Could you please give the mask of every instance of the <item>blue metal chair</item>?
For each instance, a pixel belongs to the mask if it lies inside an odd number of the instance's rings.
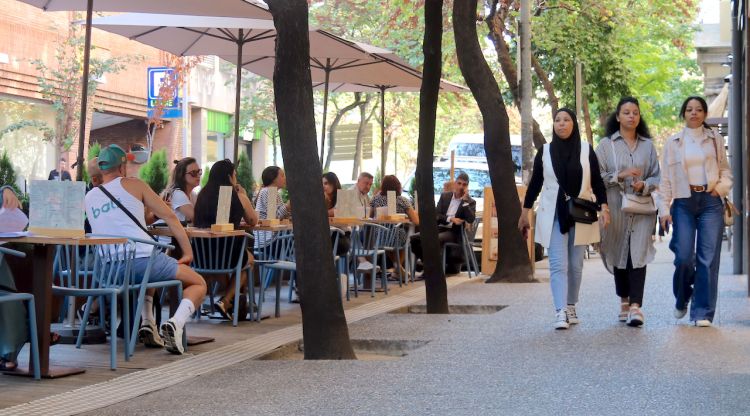
[[[442,252],[442,263],[443,271],[445,274],[447,253],[449,247],[456,247],[461,249],[466,263],[469,278],[472,278],[472,270],[475,276],[478,276],[480,271],[479,268],[478,263],[474,254],[473,245],[472,245],[477,228],[478,220],[474,220],[476,221],[470,225],[470,229],[468,232],[466,226],[462,226],[459,235],[459,242],[455,243],[445,243]]]
[[[233,326],[237,326],[239,307],[241,275],[242,271],[247,270],[248,275],[249,305],[254,298],[254,291],[251,272],[251,266],[243,261],[247,245],[247,235],[242,236],[214,237],[191,237],[190,241],[193,251],[193,260],[191,267],[198,273],[202,275],[235,275],[235,287],[233,321]]]
[[[38,381],[41,377],[37,333],[35,303],[33,294],[23,293],[16,293],[0,290],[0,303],[13,302],[26,302],[27,306],[30,344],[30,359],[33,368],[34,378]],[[0,266],[4,260],[4,256],[9,255],[25,258],[26,253],[6,248],[0,246]]]
[[[280,317],[281,271],[288,271],[291,273],[289,285],[290,286],[289,297],[291,302],[292,293],[296,276],[296,263],[294,245],[294,235],[290,232],[279,232],[265,245],[257,248],[257,257],[256,264],[259,269],[260,280],[261,284],[257,308],[257,321],[261,320],[262,307],[265,296],[265,291],[270,284],[271,278],[275,279],[276,284],[275,316]]]
[[[332,243],[332,250],[334,263],[336,266],[336,276],[339,293],[341,293],[342,286],[341,285],[341,276],[345,275],[348,282],[348,265],[350,264],[349,257],[349,252],[342,255],[337,255],[340,240],[347,234],[342,230],[336,227],[330,227]]]
[[[390,234],[389,229],[381,225],[370,223],[366,223],[356,229],[352,236],[352,241],[350,254],[355,272],[354,284],[355,294],[356,298],[358,295],[358,275],[366,273],[370,273],[372,278],[371,285],[371,296],[375,297],[375,285],[378,261],[380,259],[380,267],[382,287],[386,295],[387,293],[386,254],[385,245]],[[365,271],[357,270],[357,259],[360,257],[368,258],[373,265],[372,271]],[[347,280],[347,294],[349,290],[348,278]]]
[[[110,244],[98,246],[95,251],[94,265],[84,264],[77,271],[62,274],[59,281],[52,288],[53,295],[63,296],[87,297],[87,301],[82,322],[87,322],[90,313],[94,298],[98,298],[100,309],[108,305],[110,309],[110,369],[115,370],[117,366],[116,360],[117,346],[117,305],[119,296],[124,297],[122,302],[125,345],[125,360],[128,361],[130,356],[128,347],[131,334],[129,330],[130,318],[128,297],[130,280],[130,265],[135,253],[135,247],[133,243],[128,242],[120,244]],[[63,246],[63,252],[78,251],[78,246]],[[83,338],[83,331],[79,331],[76,347],[80,348]]]
[[[383,248],[387,252],[394,252],[395,254],[397,264],[394,265],[394,270],[398,269],[399,281],[399,287],[406,283],[408,277],[401,274],[401,251],[404,250],[405,262],[404,268],[408,272],[410,270],[409,239],[407,236],[407,231],[402,223],[397,224],[388,224],[384,226],[389,230]],[[403,235],[405,241],[401,241]]]

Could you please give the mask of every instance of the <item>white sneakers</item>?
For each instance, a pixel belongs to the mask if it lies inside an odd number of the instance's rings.
[[[643,325],[645,321],[644,316],[640,308],[635,306],[631,306],[629,310],[627,321],[627,325],[633,327],[639,327]]]
[[[568,319],[567,308],[562,308],[556,312],[556,317],[554,327],[557,330],[568,329],[570,326]]]
[[[154,322],[149,320],[143,320],[139,329],[138,334],[139,339],[146,347],[151,348],[164,348],[164,343]]]
[[[173,354],[181,355],[184,353],[183,336],[183,329],[178,327],[175,322],[173,317],[161,325],[161,335],[164,341],[165,347],[167,351]]]
[[[700,320],[696,320],[695,322],[695,326],[698,327],[711,327],[712,325],[711,321],[707,319],[702,319]]]
[[[363,261],[359,263],[357,269],[359,271],[371,271],[374,267],[374,266],[371,262],[367,261]]]

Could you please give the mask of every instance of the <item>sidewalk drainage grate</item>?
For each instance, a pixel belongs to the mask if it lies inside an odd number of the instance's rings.
[[[467,314],[469,315],[476,314],[480,315],[493,314],[507,307],[509,305],[449,305],[449,314],[454,314],[458,315]],[[397,314],[427,314],[426,305],[410,305],[393,310],[388,313]]]
[[[352,339],[351,344],[359,361],[373,361],[394,360],[404,357],[409,353],[428,344],[430,341],[410,340],[357,339]],[[257,358],[259,360],[302,360],[304,357],[304,344],[299,341],[287,344]]]
[[[256,358],[266,352],[288,344],[298,342],[302,337],[302,326],[298,324],[199,354],[157,367],[131,373],[103,382],[35,400],[0,410],[0,416],[40,415],[73,415],[103,408],[172,386],[210,372],[225,368],[244,361]],[[424,288],[420,287],[345,311],[347,322],[352,323],[400,308],[418,301],[424,299]],[[456,276],[446,279],[448,288],[469,281],[465,276]]]

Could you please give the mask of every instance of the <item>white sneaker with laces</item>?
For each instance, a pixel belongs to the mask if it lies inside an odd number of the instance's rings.
[[[360,262],[357,268],[358,271],[371,271],[374,267],[374,266],[371,262],[367,261],[362,261],[364,262]]]
[[[700,327],[711,327],[712,325],[711,321],[707,319],[702,319],[700,320],[696,320],[695,322],[695,326]]]
[[[184,353],[183,336],[183,328],[178,328],[173,318],[170,318],[169,320],[161,325],[161,335],[164,341],[166,350],[171,353],[181,355]]]
[[[138,333],[138,338],[146,347],[151,348],[164,348],[164,342],[159,334],[158,328],[154,322],[149,320],[144,320],[141,324]]]
[[[628,316],[627,325],[633,327],[640,327],[645,323],[645,319],[643,314],[640,308],[631,306],[629,312]]]
[[[555,330],[567,329],[571,326],[568,321],[568,316],[566,308],[562,308],[556,312],[556,319],[554,325]]]
[[[567,315],[569,324],[572,325],[579,324],[580,321],[576,313],[576,309],[575,305],[568,305],[567,308]]]

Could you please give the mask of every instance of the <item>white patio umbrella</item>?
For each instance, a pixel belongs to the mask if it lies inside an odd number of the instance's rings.
[[[106,12],[134,12],[157,13],[170,13],[199,16],[227,16],[266,19],[272,19],[270,12],[262,5],[251,1],[241,0],[137,0],[18,0],[47,11],[86,11],[86,25],[83,64],[81,111],[79,130],[79,143],[77,163],[82,163],[85,136],[86,116],[88,103],[87,88],[89,76],[89,71],[91,36],[91,26],[93,11]],[[82,180],[82,169],[78,168],[77,173],[77,180]]]
[[[213,17],[214,18],[172,15],[129,13],[95,19],[93,23],[94,27],[164,50],[179,56],[194,55],[217,55],[231,62],[243,62],[246,56],[270,58],[272,75],[275,52],[275,31],[272,21],[241,18]],[[322,30],[311,29],[309,33],[310,41],[310,55],[319,61],[326,61],[335,67],[337,63],[346,64],[379,59],[373,57],[356,44]],[[236,78],[236,103],[235,114],[240,114],[241,68],[238,64]],[[239,127],[239,117],[235,116],[235,127],[234,154],[237,158]]]
[[[384,149],[384,120],[385,108],[384,95],[385,91],[404,92],[413,92],[421,90],[422,76],[421,72],[407,64],[404,60],[387,50],[359,42],[354,42],[358,47],[370,53],[372,59],[366,60],[322,60],[311,57],[311,74],[314,88],[324,90],[324,102],[323,133],[325,133],[325,117],[327,109],[327,100],[328,92],[362,92],[375,91],[380,92],[381,124],[381,149]],[[271,55],[261,57],[249,57],[247,61],[243,62],[243,67],[259,75],[270,79],[273,75],[274,60]],[[452,92],[470,92],[467,88],[441,79],[440,87],[441,91]],[[381,152],[381,172],[385,171],[385,152]],[[321,136],[321,149],[324,145],[324,136]]]

